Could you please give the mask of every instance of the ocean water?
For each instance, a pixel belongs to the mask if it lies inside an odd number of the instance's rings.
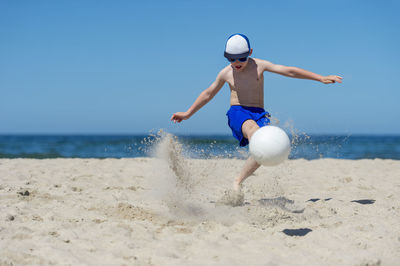
[[[0,158],[125,158],[153,156],[153,150],[159,136],[151,135],[147,136],[143,135],[0,135]],[[400,135],[395,136],[377,135],[372,136],[360,135],[343,136],[339,135],[301,135],[299,136],[290,136],[292,140],[292,151],[289,158],[295,159],[300,158],[308,159],[329,158],[353,159],[376,158],[400,160]],[[216,135],[206,136],[176,136],[177,140],[182,144],[185,157],[192,158],[247,158],[249,149],[238,147],[237,142],[232,136]]]

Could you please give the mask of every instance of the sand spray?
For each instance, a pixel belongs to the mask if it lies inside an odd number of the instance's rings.
[[[179,142],[177,137],[160,129],[156,134],[152,135],[151,143],[153,148],[151,154],[155,159],[153,162],[153,172],[150,180],[152,189],[151,192],[152,196],[161,201],[167,206],[169,215],[173,218],[190,219],[203,215],[204,211],[201,206],[194,201],[191,196],[197,188],[199,180],[194,179],[193,174],[190,169],[190,165],[183,155],[183,145]]]
[[[183,147],[176,136],[160,130],[147,141],[152,144],[153,172],[149,180],[151,197],[160,201],[167,207],[165,215],[173,220],[182,221],[201,222],[205,220],[230,224],[240,221],[252,223],[257,222],[262,224],[276,222],[279,217],[288,217],[287,212],[291,213],[291,209],[286,206],[292,203],[283,197],[283,189],[279,187],[277,179],[265,181],[269,184],[258,189],[274,190],[277,195],[273,195],[276,200],[259,202],[260,199],[265,198],[266,191],[257,191],[253,188],[244,192],[250,198],[258,197],[252,202],[245,202],[243,193],[235,193],[229,189],[222,190],[217,178],[223,173],[224,161],[233,159],[220,159],[214,160],[206,159],[206,164],[202,164],[202,159],[188,159],[184,157]],[[244,160],[238,160],[237,172],[239,171]],[[210,186],[210,180],[214,182],[214,186]],[[208,185],[208,189],[204,187]]]

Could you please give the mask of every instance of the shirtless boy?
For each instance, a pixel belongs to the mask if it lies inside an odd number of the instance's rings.
[[[249,58],[253,50],[250,46],[248,38],[242,34],[234,34],[228,38],[225,49],[224,55],[231,64],[221,70],[212,84],[201,93],[189,109],[185,112],[177,112],[172,115],[171,120],[176,123],[188,119],[214,97],[223,86],[225,82],[229,84],[230,90],[230,108],[227,113],[228,119],[228,123],[232,131],[233,136],[238,140],[240,146],[246,146],[254,133],[258,128],[270,124],[269,115],[264,109],[264,78],[263,73],[267,71],[283,75],[288,77],[313,80],[328,84],[337,82],[341,83],[342,77],[335,75],[322,76],[297,67],[292,67],[274,64],[268,61],[255,58]],[[235,179],[233,183],[233,189],[237,191],[240,189],[242,182],[261,166],[251,157],[249,157],[240,173]]]

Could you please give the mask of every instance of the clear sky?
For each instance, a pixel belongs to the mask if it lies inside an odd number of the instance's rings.
[[[122,133],[135,134],[163,128],[170,132],[182,134],[230,134],[225,113],[229,107],[229,88],[226,84],[212,101],[190,119],[178,125],[168,121],[174,112],[186,110],[201,92],[211,84],[220,70],[229,63],[223,56],[224,45],[228,36],[234,33],[242,33],[248,36],[254,49],[253,56],[279,64],[300,67],[323,75],[334,74],[344,76],[343,84],[326,85],[314,81],[293,79],[265,72],[265,108],[282,123],[289,122],[297,129],[309,133],[382,134],[400,134],[400,91],[398,79],[400,75],[400,6],[399,1],[204,1],[39,1],[24,1],[0,0],[0,133]]]

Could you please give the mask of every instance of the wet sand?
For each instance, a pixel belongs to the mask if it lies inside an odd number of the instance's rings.
[[[122,159],[0,159],[0,265],[34,265],[45,264],[70,265],[398,265],[400,258],[400,161],[390,160],[349,160],[323,159],[310,161],[302,160],[290,160],[276,167],[261,167],[245,183],[243,189],[243,201],[236,207],[229,205],[230,195],[227,189],[245,161],[236,159],[187,160],[174,150],[165,149],[164,159],[148,158]]]

